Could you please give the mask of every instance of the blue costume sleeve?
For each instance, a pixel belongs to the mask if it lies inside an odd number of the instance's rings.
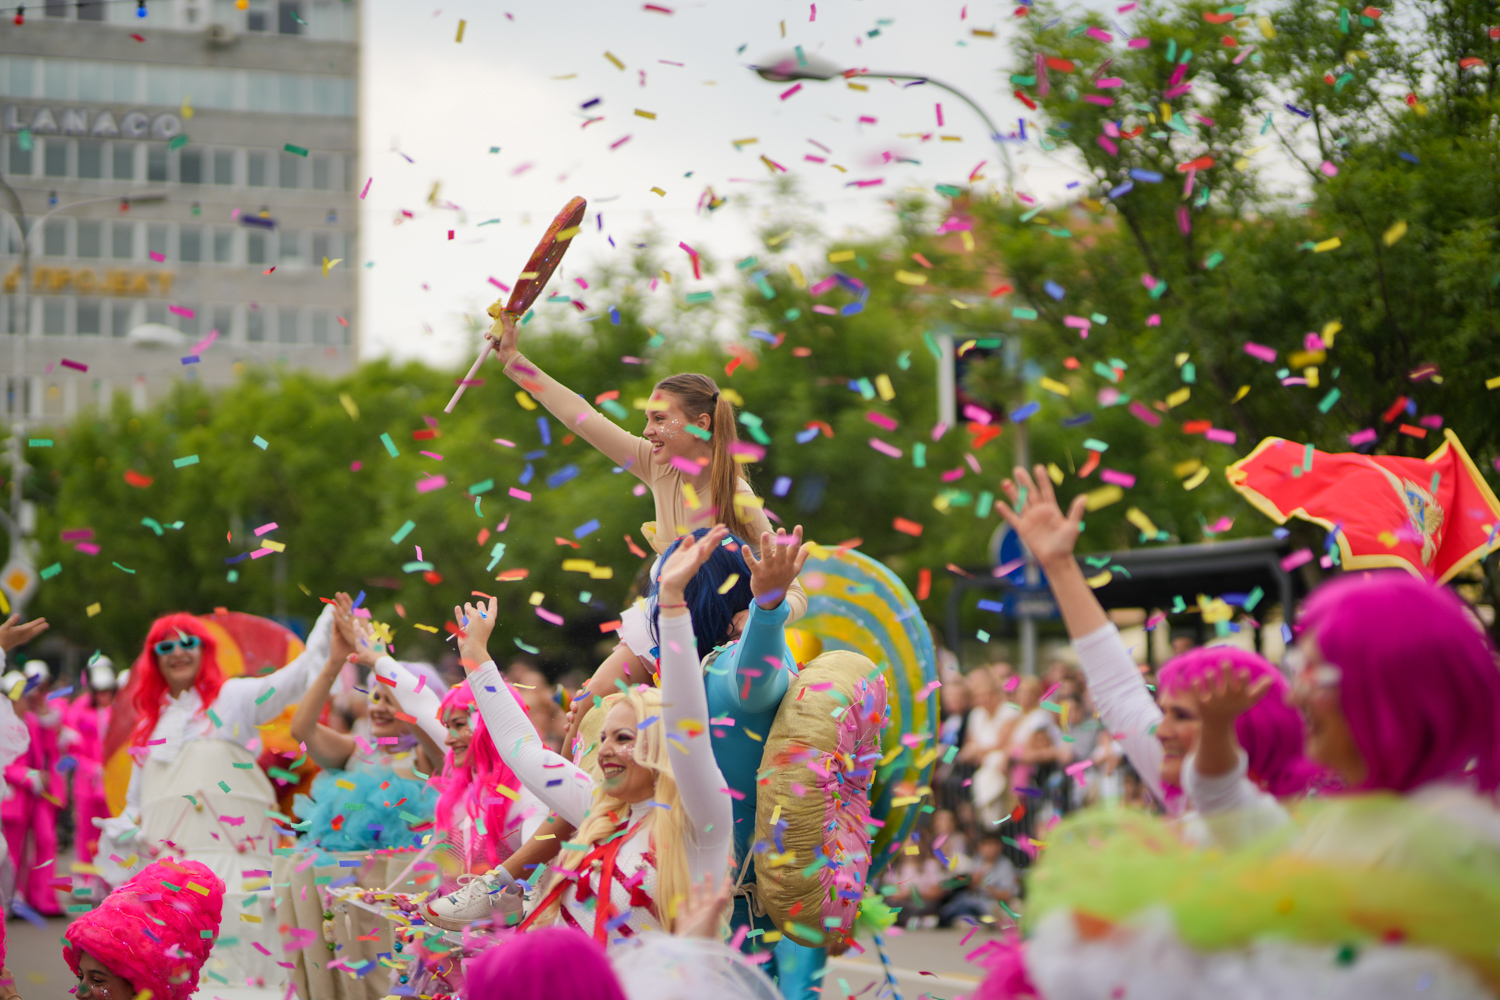
[[[754,601],[750,602],[749,615],[741,640],[710,667],[710,684],[719,687],[724,698],[721,703],[738,712],[760,713],[778,707],[789,686],[791,675],[789,668],[793,663],[786,645],[784,628],[790,612],[789,604],[784,600],[775,608],[767,611]]]

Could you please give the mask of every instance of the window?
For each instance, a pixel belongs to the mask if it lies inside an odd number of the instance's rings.
[[[218,331],[221,337],[228,339],[232,338],[233,328],[233,313],[230,306],[215,306],[212,311],[212,329]]]
[[[194,336],[200,335],[202,327],[202,315],[203,311],[201,307],[188,306],[187,308],[193,315],[178,314],[178,325],[181,332],[187,335]]]
[[[260,266],[267,263],[267,234],[259,231],[248,231],[246,235],[246,245],[247,249],[246,260],[247,264]]]
[[[168,228],[164,225],[149,225],[146,227],[147,233],[147,248],[148,254],[155,253],[165,257],[168,252]]]
[[[79,21],[103,21],[105,17],[103,0],[79,0],[78,4],[77,17]]]
[[[134,324],[133,320],[134,304],[117,302],[111,304],[111,335],[118,338],[122,338],[128,335]]]
[[[113,169],[113,180],[135,180],[136,168],[135,143],[118,142],[113,145],[112,151]]]
[[[68,162],[68,140],[53,138],[44,141],[44,174],[49,177],[69,177]]]
[[[102,140],[94,139],[80,139],[78,146],[78,177],[86,179],[101,179],[104,175],[104,148]]]
[[[267,154],[263,152],[249,152],[247,156],[247,185],[253,187],[263,187],[267,186],[268,166]]]
[[[9,171],[12,176],[29,176],[33,173],[32,158],[32,151],[35,143],[28,142],[23,148],[21,135],[12,135],[9,142]],[[16,60],[12,58],[13,65]]]
[[[278,184],[281,189],[295,189],[299,186],[302,157],[284,151],[279,153],[278,174]]]
[[[266,0],[255,0],[249,8],[247,16],[247,30],[254,32],[263,32],[268,30],[270,23],[270,14]]]
[[[78,66],[78,96],[81,101],[109,101],[108,85],[109,81],[108,63],[84,61]]]
[[[233,247],[234,231],[229,229],[215,229],[213,233],[213,259],[214,263],[227,264],[233,263]]]
[[[318,310],[312,313],[312,344],[326,344],[330,342],[329,337],[330,317],[328,311]]]
[[[324,232],[314,232],[312,236],[312,261],[314,265],[320,267],[325,259],[332,259],[334,255],[331,246],[331,234]]]
[[[186,263],[200,263],[203,258],[203,231],[201,227],[183,226],[179,232],[179,259]]]
[[[43,318],[43,334],[48,335],[62,335],[66,333],[67,311],[68,300],[58,298],[49,298],[44,300],[42,312]]]
[[[165,304],[156,302],[147,302],[145,309],[145,322],[147,323],[167,325],[168,315]]]
[[[329,190],[332,171],[330,156],[322,155],[313,155],[312,160],[312,187],[317,190]]]
[[[147,147],[147,181],[152,182],[165,182],[168,176],[167,165],[167,147],[163,144],[152,144]]]
[[[305,19],[301,17],[301,4],[296,0],[279,0],[277,5],[278,15],[278,30],[281,35],[296,35],[301,34],[302,24]]]
[[[116,102],[127,103],[134,103],[137,99],[137,65],[128,63],[117,63],[111,69],[113,98]]]
[[[81,258],[97,259],[103,256],[103,233],[104,223],[97,220],[80,220],[77,224],[77,256]]]
[[[9,67],[9,86],[6,93],[10,96],[19,97],[35,97],[34,82],[36,60],[29,58],[13,56],[8,57]]]
[[[111,248],[111,256],[115,259],[127,260],[134,258],[134,227],[132,223],[124,222],[115,222],[112,227]]]
[[[312,109],[315,114],[326,115],[331,115],[339,113],[340,96],[338,92],[339,78],[325,75],[313,77],[312,86]]]
[[[65,18],[67,14],[67,0],[46,0],[45,5],[45,13],[48,18]]]
[[[183,89],[180,84],[178,66],[147,64],[146,69],[146,103],[158,105],[173,106],[179,105]]]
[[[234,185],[234,150],[216,150],[213,156],[213,183],[217,185]]]
[[[204,180],[204,151],[200,149],[184,148],[180,151],[178,167],[180,184],[202,184]]]
[[[303,263],[301,232],[282,228],[279,239],[279,265],[284,266],[296,265]]]
[[[74,64],[71,60],[50,58],[42,61],[44,97],[66,100],[72,99],[72,88]]]
[[[253,306],[249,309],[247,317],[246,340],[250,342],[264,342],[266,338],[264,314],[257,308]]]
[[[301,114],[306,112],[306,103],[303,97],[305,79],[301,74],[282,73],[277,75],[279,96],[279,110],[284,114]]]
[[[299,342],[299,319],[297,307],[281,307],[279,311],[278,324],[278,342],[285,344],[294,344]]]
[[[76,311],[76,334],[81,335],[90,335],[97,336],[102,333],[102,305],[98,299],[81,299],[77,302]]]
[[[66,221],[58,219],[49,221],[45,224],[43,236],[43,253],[47,256],[66,257],[67,249],[67,238]]]

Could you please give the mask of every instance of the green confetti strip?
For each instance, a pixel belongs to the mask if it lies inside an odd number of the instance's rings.
[[[173,460],[174,467],[179,468],[199,464],[199,456],[194,454],[175,459]]]
[[[288,143],[284,145],[284,151],[296,155],[303,157],[307,157],[309,153],[308,149],[292,144]]]
[[[379,438],[392,458],[399,457],[400,453],[388,433],[382,433]]]
[[[404,540],[416,526],[415,521],[411,520],[407,520],[391,537],[392,544],[398,544]]]
[[[268,447],[268,441],[257,434],[253,439],[253,444],[262,450],[266,450]]]
[[[259,705],[263,704],[272,697],[276,690],[274,686],[266,691],[263,695],[256,699],[256,704]]]
[[[45,580],[56,576],[61,573],[62,567],[60,563],[54,563],[40,570],[40,577]]]

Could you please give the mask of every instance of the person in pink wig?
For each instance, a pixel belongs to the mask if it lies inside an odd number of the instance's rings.
[[[113,891],[100,906],[75,920],[65,931],[64,958],[78,979],[77,1000],[128,1000],[148,992],[154,1000],[186,1000],[197,991],[200,972],[219,934],[225,886],[207,865],[192,860],[155,862]]]
[[[473,874],[486,873],[507,859],[520,845],[519,780],[505,764],[488,735],[482,715],[475,711],[475,698],[467,681],[454,686],[442,700],[439,716],[447,730],[447,751],[436,814],[437,828],[447,831],[451,842],[461,852],[464,871]]]
[[[1184,835],[1197,843],[1215,839],[1199,813],[1238,812],[1259,818],[1250,823],[1264,829],[1281,821],[1277,797],[1298,796],[1328,780],[1325,771],[1305,759],[1299,715],[1290,702],[1290,688],[1274,665],[1255,653],[1225,646],[1193,649],[1169,661],[1160,671],[1158,696],[1153,698],[1131,655],[1084,576],[1073,553],[1081,528],[1085,497],[1077,497],[1064,515],[1043,467],[1039,466],[1035,479],[1020,467],[1002,486],[1012,505],[997,508],[1042,565],[1061,611],[1100,716],[1110,733],[1116,734],[1136,771],[1169,814],[1183,819]],[[1243,750],[1226,769],[1208,774],[1184,764],[1196,753],[1208,684],[1221,676],[1237,697],[1255,693],[1233,725]]]

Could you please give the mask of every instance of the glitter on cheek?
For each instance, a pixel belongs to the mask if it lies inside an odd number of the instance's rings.
[[[683,423],[681,419],[674,418],[664,424],[660,433],[663,438],[671,440],[680,436],[681,430]]]

